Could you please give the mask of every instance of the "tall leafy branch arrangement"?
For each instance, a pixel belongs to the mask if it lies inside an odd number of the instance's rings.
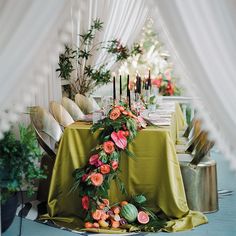
[[[123,106],[116,106],[109,112],[108,116],[98,123],[93,125],[91,128],[92,132],[99,130],[99,143],[92,151],[91,155],[87,164],[83,167],[76,169],[73,174],[75,179],[74,190],[79,189],[80,196],[82,200],[82,206],[85,211],[87,220],[91,219],[91,213],[95,211],[98,206],[103,203],[103,199],[107,198],[111,180],[115,179],[123,194],[126,191],[123,184],[118,177],[120,158],[121,152],[123,151],[130,155],[134,155],[128,151],[127,146],[136,136],[138,128],[138,118]],[[103,128],[102,131],[98,129]]]
[[[99,19],[95,19],[92,23],[88,31],[83,34],[80,34],[80,45],[74,49],[66,44],[64,53],[60,54],[58,63],[59,67],[56,71],[59,71],[59,76],[63,79],[68,80],[72,96],[78,93],[85,95],[92,92],[95,88],[95,87],[103,85],[109,82],[111,78],[111,73],[107,66],[108,62],[104,61],[100,64],[94,65],[91,63],[91,59],[96,52],[104,50],[112,56],[108,58],[110,64],[113,60],[115,63],[127,59],[134,50],[130,50],[125,46],[122,45],[119,40],[115,39],[105,42],[94,43],[97,33],[103,29],[103,22]],[[73,78],[72,74],[75,74],[75,78]]]

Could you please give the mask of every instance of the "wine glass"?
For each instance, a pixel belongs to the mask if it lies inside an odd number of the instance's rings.
[[[105,116],[107,116],[111,108],[112,104],[112,97],[110,96],[103,96],[101,99],[101,106]]]

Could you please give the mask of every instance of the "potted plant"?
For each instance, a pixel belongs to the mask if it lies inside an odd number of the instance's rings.
[[[41,156],[41,152],[39,148],[33,128],[31,126],[27,127],[19,124],[19,138],[18,140],[12,131],[6,132],[3,139],[0,142],[0,183],[1,193],[0,198],[1,202],[2,214],[1,220],[2,226],[2,233],[9,227],[13,220],[15,215],[18,201],[17,196],[17,191],[21,191],[23,187],[26,188],[28,195],[32,195],[34,192],[33,188],[36,180],[42,178],[46,178],[39,166],[38,162]]]
[[[99,19],[94,19],[89,29],[85,32],[79,35],[79,46],[75,45],[65,45],[65,51],[59,55],[59,68],[55,71],[58,71],[60,79],[66,80],[67,84],[64,88],[65,92],[69,94],[68,95],[72,100],[77,93],[84,95],[89,95],[98,87],[106,84],[110,82],[112,77],[108,64],[111,65],[122,61],[126,59],[131,55],[136,55],[140,51],[139,47],[134,47],[129,50],[127,46],[125,46],[117,39],[113,39],[106,41],[97,42],[96,37],[99,32],[103,30],[103,22]],[[98,55],[98,53],[103,53],[106,52],[110,56],[100,62],[95,64],[93,60],[94,55]]]

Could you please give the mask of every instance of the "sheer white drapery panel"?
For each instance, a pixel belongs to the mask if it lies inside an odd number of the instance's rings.
[[[88,29],[94,19],[99,18],[104,24],[103,30],[98,34],[94,42],[107,41],[114,39],[118,39],[122,42],[120,43],[131,46],[135,40],[139,35],[148,15],[149,11],[148,7],[143,0],[82,0],[83,5],[81,4],[79,28],[79,33],[84,32]],[[111,56],[105,50],[96,52],[89,62],[94,65],[98,65],[104,62],[108,62],[107,68],[112,68],[112,70],[116,71],[116,67],[113,67],[114,63],[114,60],[111,60]],[[112,95],[112,90],[110,85],[106,85],[95,91],[95,95],[103,95],[101,94]]]
[[[212,1],[208,0],[190,0],[186,1],[178,0],[167,1],[163,0],[148,1],[150,7],[153,11],[156,24],[156,29],[161,32],[162,40],[166,45],[171,54],[178,73],[182,80],[182,85],[186,87],[188,93],[195,97],[199,97],[201,101],[196,100],[195,104],[204,123],[206,129],[208,129],[211,136],[216,142],[217,146],[224,152],[226,158],[230,160],[232,169],[236,170],[236,145],[235,147],[236,134],[235,130],[236,126],[236,52],[236,33],[235,29],[236,21],[236,2],[233,0],[216,0]]]
[[[34,94],[40,91],[40,87],[50,75],[51,71],[50,64],[55,64],[58,59],[59,51],[63,50],[63,43],[68,42],[71,36],[71,28],[70,9],[72,5],[76,7],[74,0],[67,1],[65,0],[51,0],[46,2],[39,0],[7,0],[0,0],[0,27],[1,31],[0,42],[0,63],[1,67],[0,80],[1,84],[0,91],[0,135],[10,127],[10,122],[17,121],[18,113],[24,111],[25,106],[31,103]]]

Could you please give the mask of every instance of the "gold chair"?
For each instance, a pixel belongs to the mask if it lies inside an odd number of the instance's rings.
[[[210,158],[210,151],[214,144],[214,141],[209,140],[207,132],[201,129],[201,121],[196,121],[193,128],[192,137],[189,142],[187,150],[190,154],[178,154],[179,161],[184,184],[187,201],[190,209],[193,210],[201,211],[206,213],[213,212],[218,210],[218,204],[217,181],[217,176],[216,161]]]
[[[51,180],[52,171],[54,164],[56,156],[56,149],[55,147],[59,142],[62,135],[62,131],[58,122],[54,119],[52,115],[43,108],[38,106],[30,107],[30,115],[32,126],[34,127],[37,139],[39,144],[43,149],[45,153],[42,158],[41,163],[41,167],[44,168],[47,175],[47,179],[40,180],[38,188],[38,192],[37,199],[41,201],[46,201],[48,196],[50,182]]]
[[[71,124],[75,122],[74,121],[73,119],[66,109],[60,104],[54,101],[51,101],[49,105],[50,109],[51,112],[53,116],[60,125],[65,128],[66,127]]]
[[[196,145],[201,135],[201,121],[198,119],[193,119],[189,126],[187,128],[184,134],[186,141],[184,144],[177,144],[176,147],[176,153],[179,154],[190,154],[193,152],[194,148]]]

